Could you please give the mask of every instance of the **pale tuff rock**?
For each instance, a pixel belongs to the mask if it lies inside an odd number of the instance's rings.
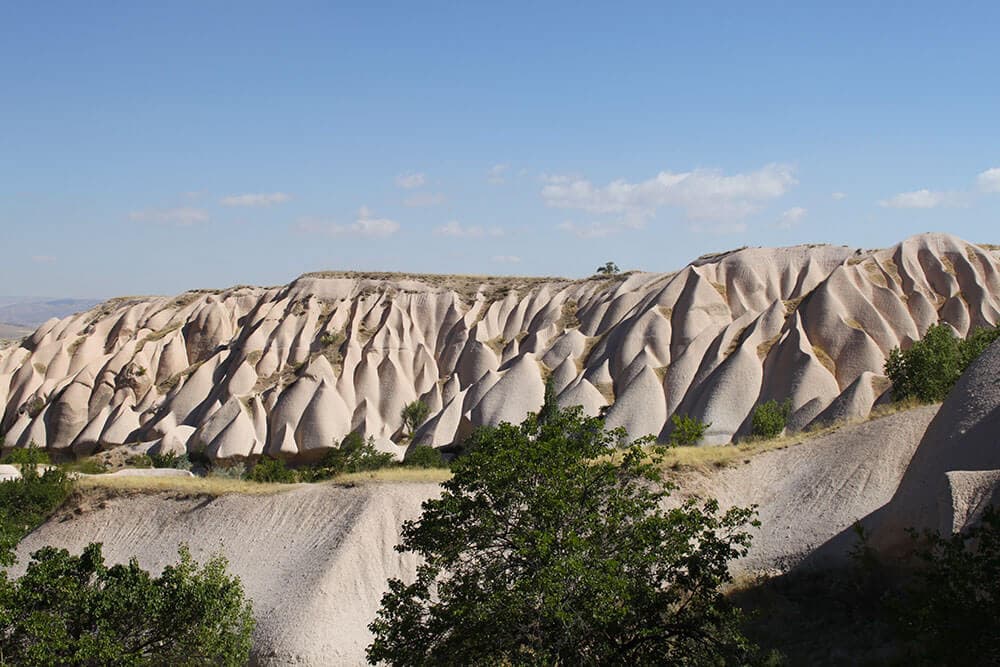
[[[37,444],[83,454],[125,443],[157,443],[161,449],[203,448],[211,457],[237,459],[264,453],[313,459],[354,429],[387,444],[401,437],[401,407],[420,398],[432,411],[414,441],[440,447],[462,440],[475,425],[517,422],[541,405],[546,377],[552,379],[561,405],[580,404],[590,415],[605,410],[610,423],[638,436],[669,437],[672,414],[681,413],[712,423],[705,444],[723,443],[748,432],[753,407],[769,398],[792,401],[791,427],[865,416],[889,387],[881,371],[889,349],[913,342],[934,322],[947,321],[959,334],[1000,321],[1000,259],[990,251],[945,234],[925,234],[876,252],[829,246],[744,249],[700,258],[674,274],[637,273],[580,280],[330,273],[305,275],[284,287],[191,292],[179,296],[115,299],[77,316],[47,322],[18,347],[0,348],[1,430],[8,446]]]
[[[948,533],[963,529],[977,520],[986,505],[1000,503],[1000,378],[1000,340],[991,345],[966,371],[941,406],[940,410],[928,427],[892,500],[882,513],[871,518],[873,534],[879,546],[890,548],[908,544],[903,529],[912,528]]]

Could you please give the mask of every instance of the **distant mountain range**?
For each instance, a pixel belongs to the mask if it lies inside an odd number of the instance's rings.
[[[87,310],[102,302],[98,299],[83,299],[48,297],[14,296],[0,296],[0,325],[9,325],[0,329],[0,337],[10,337],[12,331],[16,334],[24,329],[32,330],[51,318],[61,318]]]

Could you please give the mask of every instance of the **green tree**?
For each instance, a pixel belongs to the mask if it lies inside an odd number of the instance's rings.
[[[965,532],[944,537],[934,533],[926,533],[920,536],[913,532],[918,562],[915,575],[902,596],[894,599],[904,636],[917,643],[925,664],[952,665],[1000,665],[1000,508],[988,507],[980,524]]]
[[[970,363],[978,357],[992,342],[1000,338],[1000,328],[978,328],[970,332],[966,340],[956,337],[951,327],[942,323],[930,327],[922,339],[914,343],[910,349],[904,351],[897,347],[890,351],[884,367],[885,373],[892,382],[893,399],[898,401],[913,398],[925,402],[936,402],[944,399]]]
[[[612,447],[627,436],[623,430],[605,431],[601,419],[586,417],[579,407],[558,412],[543,423],[532,414],[519,426],[506,424],[474,431],[469,453],[458,460],[440,498],[424,502],[421,518],[404,523],[399,551],[417,554],[422,561],[413,584],[392,578],[376,618],[369,627],[375,637],[367,652],[369,661],[401,665],[462,664],[710,664],[739,659],[749,647],[739,631],[737,614],[718,590],[729,579],[728,562],[747,552],[751,536],[744,530],[755,512],[737,508],[721,513],[717,501],[690,501],[666,511],[661,504],[671,489],[639,442],[611,456]]]
[[[429,413],[429,407],[419,399],[404,406],[401,412],[404,427],[407,431],[407,435],[412,436],[416,431],[426,420]]]
[[[599,274],[609,276],[618,274],[620,270],[617,264],[609,261],[602,266],[600,266],[596,269],[596,273]]]
[[[782,402],[772,399],[755,407],[751,420],[752,434],[757,437],[768,438],[774,438],[780,435],[785,430],[791,410],[791,402],[788,398]]]
[[[690,446],[697,445],[702,439],[706,430],[711,426],[711,423],[705,423],[687,415],[682,415],[674,414],[671,418],[674,428],[670,435],[670,444],[676,446]]]
[[[248,660],[254,623],[250,601],[246,601],[240,579],[227,575],[225,559],[218,555],[199,568],[186,547],[180,547],[178,563],[166,567],[160,577],[153,578],[133,560],[126,565],[105,566],[100,544],[91,544],[77,557],[62,549],[47,547],[35,552],[25,574],[19,580],[7,581],[5,573],[0,581],[0,653],[4,664],[33,665],[244,665]]]
[[[36,447],[21,449],[20,478],[0,482],[0,565],[9,566],[15,562],[15,548],[21,539],[39,525],[66,500],[72,488],[72,483],[64,471],[52,466],[39,474],[39,461],[45,453]]]
[[[447,467],[447,465],[438,449],[428,446],[418,446],[411,449],[406,455],[404,461],[404,465],[413,467],[428,468],[434,468]]]
[[[893,398],[898,401],[913,397],[926,402],[931,402],[943,400],[962,372],[962,361],[958,341],[951,327],[946,324],[939,324],[930,327],[922,339],[914,343],[910,349],[905,351],[895,348],[890,353],[885,365],[885,373],[893,383]]]
[[[279,459],[268,456],[262,456],[246,475],[246,479],[260,483],[295,483],[297,478],[294,470],[289,469],[284,460]]]

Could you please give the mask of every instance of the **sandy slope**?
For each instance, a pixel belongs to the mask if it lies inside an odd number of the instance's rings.
[[[939,408],[933,404],[846,427],[787,449],[764,452],[743,465],[709,472],[684,474],[680,479],[682,494],[717,498],[723,507],[758,504],[761,527],[755,536],[751,552],[737,567],[742,572],[786,570],[800,561],[815,549],[887,503],[892,497],[926,428]],[[841,561],[846,551],[829,551],[822,562]]]
[[[393,551],[402,521],[419,515],[421,501],[438,493],[434,484],[386,483],[344,488],[327,484],[303,486],[276,495],[254,496],[229,495],[218,498],[178,497],[178,493],[130,494],[107,499],[90,494],[80,515],[69,510],[49,521],[21,544],[21,557],[44,544],[56,544],[77,552],[90,541],[102,541],[110,561],[123,561],[135,554],[143,566],[157,570],[175,558],[177,544],[187,541],[198,558],[221,550],[253,599],[259,623],[255,636],[254,659],[263,664],[360,664],[369,636],[365,627],[373,617],[388,576],[413,577],[414,561]],[[810,551],[888,501],[937,406],[930,406],[851,426],[793,447],[764,453],[737,467],[680,474],[681,490],[672,501],[691,495],[717,497],[724,506],[759,504],[762,524],[750,555],[735,566],[737,573],[787,569]]]
[[[366,624],[373,618],[388,576],[413,577],[414,561],[393,551],[401,521],[418,515],[421,501],[438,492],[435,484],[374,484],[345,488],[326,484],[298,487],[291,491],[265,496],[179,497],[175,494],[129,495],[104,499],[92,495],[83,514],[63,513],[27,537],[20,547],[22,565],[27,554],[46,544],[56,544],[77,553],[90,541],[102,542],[108,560],[122,562],[135,555],[142,566],[156,571],[176,559],[177,546],[185,541],[199,560],[219,551],[229,559],[232,572],[240,576],[253,602],[258,623],[254,638],[254,659],[257,664],[352,665],[364,663],[363,649],[369,640]]]
[[[440,446],[461,438],[474,425],[518,420],[542,404],[544,377],[552,376],[563,404],[582,404],[591,414],[606,407],[609,425],[667,437],[673,413],[689,414],[712,424],[706,442],[719,444],[747,431],[750,412],[760,400],[790,398],[793,409],[791,426],[865,415],[888,385],[881,373],[885,356],[893,346],[907,345],[940,319],[960,332],[1000,320],[1000,260],[988,250],[946,234],[924,234],[876,251],[827,246],[751,248],[700,258],[676,273],[641,273],[581,280],[313,273],[280,288],[239,287],[217,292],[190,292],[174,298],[129,298],[110,301],[85,314],[44,324],[21,347],[0,349],[0,425],[8,446],[35,443],[79,454],[125,442],[146,441],[170,450],[201,449],[221,460],[267,453],[300,459],[317,457],[353,429],[377,438],[382,448],[397,454],[401,406],[418,398],[430,405],[431,417],[417,435],[417,442]]]

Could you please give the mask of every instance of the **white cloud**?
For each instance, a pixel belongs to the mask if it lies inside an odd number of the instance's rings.
[[[361,206],[356,219],[353,223],[346,224],[309,218],[305,218],[299,221],[297,227],[299,231],[311,233],[321,233],[336,237],[345,236],[351,236],[367,238],[386,238],[395,234],[400,228],[399,223],[390,219],[378,218],[365,206]]]
[[[396,185],[403,189],[413,189],[421,187],[426,183],[426,175],[421,172],[409,172],[398,175],[395,180]]]
[[[187,207],[177,207],[179,208],[135,210],[129,213],[129,220],[136,222],[140,222],[164,224],[171,224],[179,226],[188,226],[200,223],[206,223],[209,219],[208,213],[202,209]]]
[[[597,215],[614,215],[622,217],[619,226],[640,228],[663,207],[680,208],[689,220],[726,222],[738,220],[758,210],[768,201],[782,196],[797,183],[791,167],[771,163],[755,171],[728,176],[717,170],[702,169],[678,173],[663,171],[652,178],[638,183],[616,180],[601,188],[582,178],[548,177],[548,183],[542,188],[541,195],[547,205],[554,208],[573,209]]]
[[[847,194],[843,192],[833,192],[831,195],[832,199],[839,201],[847,198]]]
[[[223,197],[220,202],[223,206],[242,207],[265,207],[286,202],[291,199],[288,194],[280,192],[274,193],[250,193]]]
[[[493,262],[501,263],[516,264],[521,262],[521,258],[519,256],[509,255],[497,255],[492,257]]]
[[[505,183],[506,178],[506,173],[509,168],[508,164],[500,163],[502,164],[496,164],[489,169],[487,181],[491,184],[497,185]]]
[[[38,263],[50,263],[55,262],[57,258],[51,255],[34,255],[30,257],[32,261]]]
[[[429,207],[436,206],[446,203],[446,198],[444,194],[436,193],[425,193],[421,192],[414,194],[403,201],[404,205],[408,207]]]
[[[571,221],[565,221],[557,225],[557,229],[573,234],[579,238],[587,239],[594,238],[602,238],[616,233],[621,231],[625,226],[609,223],[601,223],[595,222],[587,224],[578,224]]]
[[[807,209],[800,207],[793,207],[783,212],[780,216],[776,226],[780,229],[788,230],[798,225],[807,214]]]
[[[926,189],[919,190],[908,192],[898,194],[888,199],[879,201],[880,206],[888,208],[913,209],[929,209],[938,207],[947,203],[949,199],[948,193],[937,191],[933,191]]]
[[[486,228],[479,226],[463,226],[459,221],[449,221],[449,222],[435,229],[434,233],[439,235],[460,238],[469,238],[498,237],[502,236],[506,233],[502,228],[496,227]]]
[[[988,169],[977,175],[977,184],[980,190],[984,192],[996,193],[1000,193],[1000,167]]]

